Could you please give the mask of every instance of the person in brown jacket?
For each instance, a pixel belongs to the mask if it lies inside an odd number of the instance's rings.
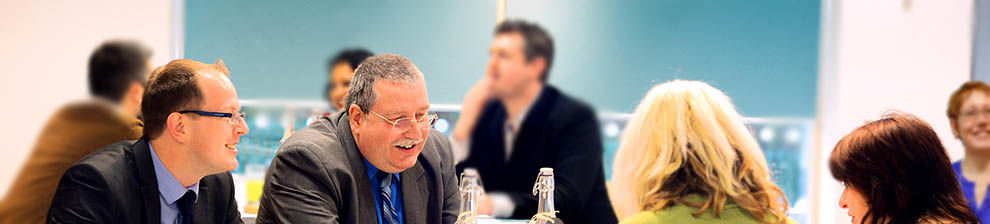
[[[136,140],[142,136],[143,122],[138,119],[144,87],[150,73],[150,61],[151,51],[137,42],[127,41],[110,41],[102,44],[90,56],[88,68],[89,87],[92,99],[71,103],[57,110],[44,126],[30,155],[0,204],[0,224],[15,223],[44,223],[52,199],[60,179],[65,171],[76,162],[92,152],[106,145],[125,140]]]

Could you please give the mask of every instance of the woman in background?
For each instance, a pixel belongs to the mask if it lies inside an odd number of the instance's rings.
[[[932,128],[925,122],[908,114],[893,114],[876,121],[870,122],[852,131],[837,143],[829,158],[829,168],[834,178],[843,183],[845,187],[839,201],[839,206],[847,209],[854,223],[979,223],[978,219],[967,206],[959,186],[956,181],[949,159],[941,142]]]
[[[675,80],[653,87],[637,107],[632,119],[628,122],[615,158],[612,179],[611,200],[618,216],[623,223],[794,223],[787,216],[787,201],[781,190],[770,179],[764,155],[727,96],[704,82]]]
[[[344,99],[348,91],[354,72],[360,63],[367,58],[373,56],[373,53],[363,48],[354,48],[340,51],[337,55],[330,59],[328,64],[328,75],[326,87],[324,91],[326,99],[329,101],[332,112],[335,112],[344,109]]]
[[[990,181],[990,141],[990,87],[981,81],[971,81],[964,84],[951,95],[947,110],[947,114],[955,138],[960,140],[965,150],[965,155],[963,159],[952,164],[954,170],[964,196],[968,200],[968,205],[980,219],[984,223],[990,223],[990,211],[987,207],[986,195]]]

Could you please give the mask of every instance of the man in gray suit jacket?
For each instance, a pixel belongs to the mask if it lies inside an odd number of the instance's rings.
[[[256,223],[381,223],[385,224],[452,223],[456,220],[459,201],[456,177],[448,140],[431,127],[437,116],[428,112],[429,104],[423,75],[409,60],[397,55],[387,54],[367,58],[356,70],[346,100],[347,108],[341,112],[322,118],[297,132],[284,142],[270,165],[266,178]]]

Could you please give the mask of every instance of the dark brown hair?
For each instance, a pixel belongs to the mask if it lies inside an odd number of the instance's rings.
[[[141,106],[144,123],[143,133],[148,139],[155,139],[162,133],[165,128],[167,118],[171,113],[183,110],[195,110],[202,106],[204,100],[203,95],[196,81],[197,72],[212,70],[218,71],[224,75],[230,75],[222,60],[218,60],[215,64],[210,65],[186,59],[176,59],[163,66],[155,69],[144,93]]]
[[[525,59],[528,63],[537,57],[543,57],[546,63],[545,69],[541,72],[541,82],[546,83],[554,57],[554,47],[553,40],[549,33],[537,24],[531,23],[521,20],[507,20],[498,24],[495,30],[495,35],[515,32],[521,34],[524,40],[524,45],[523,50],[525,55]]]
[[[879,120],[870,122],[852,131],[837,143],[829,158],[829,168],[834,178],[861,193],[865,198],[869,208],[863,218],[863,223],[916,223],[922,218],[948,221],[956,223],[979,223],[977,217],[971,212],[963,195],[946,152],[934,130],[925,122],[909,114],[891,113]]]
[[[325,99],[329,99],[330,92],[333,88],[332,71],[334,67],[337,63],[345,62],[351,66],[352,71],[357,69],[361,62],[370,57],[375,55],[369,51],[363,48],[354,48],[350,49],[346,49],[341,51],[328,61],[327,66],[327,74],[332,77],[329,77],[324,89],[323,96]]]
[[[152,54],[150,50],[138,42],[127,40],[115,40],[102,43],[90,56],[88,66],[88,84],[91,95],[104,98],[115,103],[120,102],[131,83],[136,82],[143,86],[146,84],[148,74],[150,69],[147,64]]]

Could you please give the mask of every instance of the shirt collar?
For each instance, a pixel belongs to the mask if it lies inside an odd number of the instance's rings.
[[[367,173],[369,180],[377,180],[375,176],[379,170],[378,168],[377,168],[373,165],[369,163],[369,161],[362,156],[362,159],[364,163]],[[399,179],[399,177],[398,173],[394,173],[392,174],[394,181],[393,179],[392,183],[398,183]],[[376,186],[377,186],[377,183],[371,183]]]
[[[543,93],[542,89],[539,94],[531,101],[520,111],[519,115],[512,119],[507,121],[505,125],[506,131],[510,131],[514,133],[518,133],[524,120],[528,115],[528,113],[534,104],[539,100]]]
[[[183,196],[188,190],[192,190],[196,194],[198,199],[199,181],[189,187],[183,187],[173,175],[164,166],[157,156],[157,154],[149,141],[148,145],[151,152],[152,161],[155,169],[155,173],[160,194],[168,204],[172,204]]]

